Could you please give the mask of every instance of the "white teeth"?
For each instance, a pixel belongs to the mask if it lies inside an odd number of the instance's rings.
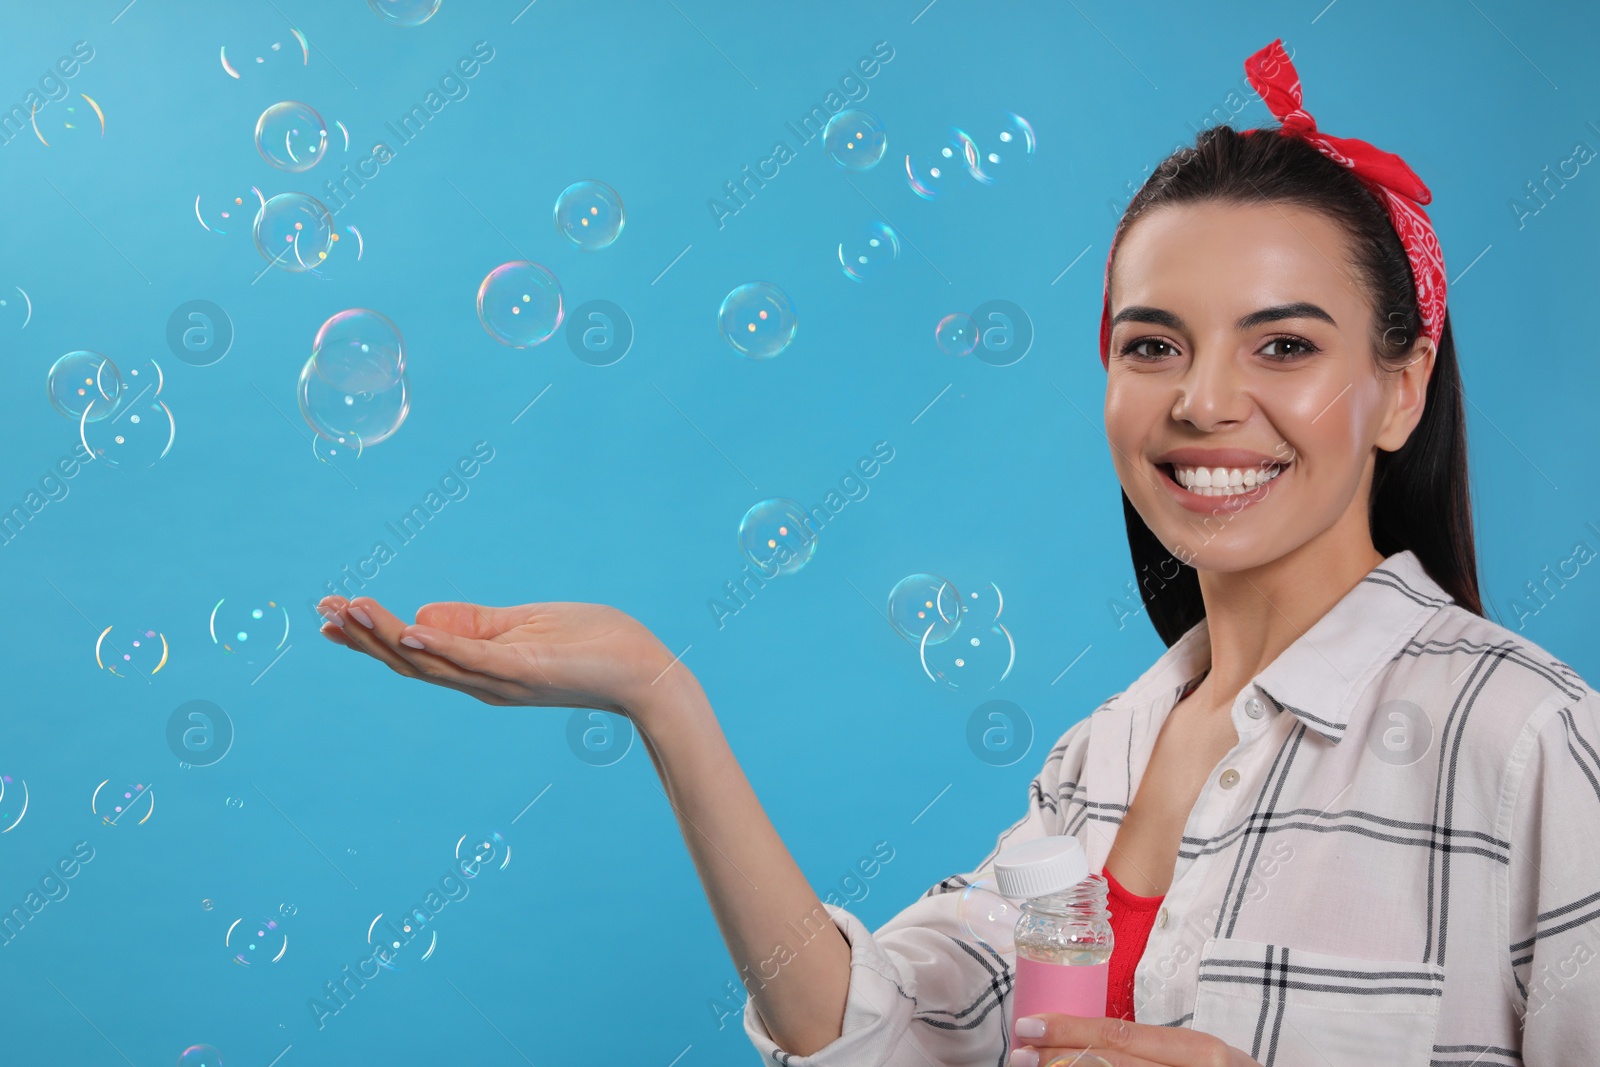
[[[1198,495],[1213,496],[1226,496],[1246,493],[1276,477],[1284,468],[1280,464],[1265,469],[1247,468],[1196,467],[1173,465],[1175,480]]]

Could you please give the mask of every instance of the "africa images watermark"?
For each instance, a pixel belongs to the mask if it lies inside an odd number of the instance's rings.
[[[469,482],[495,457],[495,450],[488,441],[479,441],[473,445],[470,455],[462,457],[439,478],[437,490],[430,488],[422,500],[400,516],[397,522],[385,522],[386,529],[393,534],[398,546],[403,547],[415,540],[432,520],[451,502],[464,500],[470,492]],[[387,540],[377,540],[373,545],[369,555],[354,565],[345,564],[338,577],[324,581],[324,594],[353,598],[381,573],[381,568],[398,558],[398,547],[392,547]],[[307,598],[306,605],[321,618],[316,606],[321,596]]]
[[[368,182],[379,175],[381,166],[396,158],[399,147],[409,144],[448,103],[465,99],[471,91],[468,82],[495,57],[495,51],[485,40],[473,44],[470,56],[463,56],[438,79],[438,90],[429,89],[420,104],[415,104],[400,118],[398,128],[393,121],[385,124],[398,140],[394,146],[380,140],[366,158],[357,161],[352,172],[350,163],[341,166],[342,178],[324,181],[325,201],[330,213],[336,216]]]
[[[36,116],[52,102],[59,102],[71,94],[67,82],[79,73],[82,65],[89,63],[95,56],[94,48],[86,41],[81,40],[73,44],[70,55],[63,55],[38,80],[38,89],[29,88],[20,103],[0,113],[0,146],[6,146],[26,129],[36,129]]]
[[[307,1005],[319,1030],[324,1029],[327,1020],[347,1008],[359,992],[383,971],[396,969],[395,961],[414,940],[420,942],[426,932],[429,945],[419,959],[426,959],[432,952],[437,936],[429,925],[449,903],[464,900],[470,893],[470,883],[492,859],[509,859],[508,848],[498,834],[476,840],[471,858],[458,858],[438,880],[438,889],[430,887],[422,897],[422,903],[413,905],[398,925],[394,920],[384,920],[381,912],[368,929],[367,940],[372,950],[353,966],[346,964],[340,970],[341,977],[323,982],[323,997],[308,997]]]
[[[786,121],[785,126],[802,148],[822,135],[830,119],[844,109],[847,102],[853,106],[865,100],[871,90],[868,81],[895,57],[895,49],[884,39],[874,44],[871,55],[862,57],[838,80],[838,90],[829,89],[820,104],[814,105],[796,121]],[[769,156],[758,161],[754,169],[747,163],[741,168],[742,177],[723,183],[727,200],[716,197],[708,198],[707,206],[718,229],[724,229],[727,218],[739,214],[765,185],[781,173],[781,167],[796,158],[796,149],[780,138],[772,146]]]
[[[80,442],[71,453],[58,459],[52,471],[47,471],[39,478],[39,490],[29,489],[20,503],[0,513],[0,547],[7,547],[18,537],[28,523],[51,502],[64,500],[70,492],[67,482],[78,474],[81,468],[94,460],[94,454]]]
[[[741,971],[742,996],[730,979],[725,984],[726,996],[708,999],[708,1007],[720,1030],[725,1029],[729,1017],[743,1012],[750,994],[775,978],[783,966],[797,957],[798,950],[812,941],[817,934],[835,925],[826,908],[819,905],[799,923],[788,921],[785,925],[796,935],[794,946],[782,940],[776,943],[771,954],[755,966],[754,978],[748,963]],[[878,874],[895,856],[895,848],[886,840],[875,841],[871,854],[862,857],[839,881],[839,892],[830,889],[821,903],[843,908],[846,901],[859,904],[871,892],[867,882]]]
[[[839,479],[839,490],[830,489],[821,504],[813,505],[806,514],[804,527],[794,533],[801,546],[809,545],[832,517],[837,516],[849,502],[865,499],[871,490],[867,482],[881,472],[881,466],[894,459],[895,451],[887,440],[874,443],[871,455],[859,457],[852,472],[848,472]],[[708,598],[707,605],[719,631],[725,627],[726,619],[739,613],[752,602],[759,590],[780,574],[782,567],[796,554],[787,541],[779,541],[766,567],[758,566],[752,571],[752,563],[746,563],[736,579],[725,582],[724,590],[728,599]]]

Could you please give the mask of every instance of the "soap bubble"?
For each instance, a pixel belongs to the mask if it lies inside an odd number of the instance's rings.
[[[568,186],[557,198],[554,211],[554,222],[557,230],[581,250],[596,250],[607,247],[615,241],[623,229],[625,218],[623,203],[615,189],[600,181],[584,180]]]
[[[942,642],[955,631],[960,621],[960,594],[948,580],[933,574],[919,573],[902,578],[891,590],[888,600],[888,615],[892,626],[912,643],[920,646],[925,636],[930,644]]]
[[[891,227],[880,221],[874,221],[866,226],[862,232],[839,245],[838,254],[840,265],[847,277],[858,282],[880,277],[899,256],[900,242],[897,234]]]
[[[293,272],[304,272],[318,267],[326,258],[335,236],[332,216],[320,201],[304,193],[290,192],[276,195],[265,202],[256,215],[253,230],[256,247],[272,265]]]
[[[259,963],[275,963],[282,959],[287,950],[287,938],[276,919],[269,917],[262,917],[252,921],[236,920],[225,935],[225,946],[233,951],[233,961],[243,967]],[[230,798],[230,807],[235,798]]]
[[[315,356],[306,361],[299,378],[297,396],[302,415],[315,432],[333,442],[359,440],[361,449],[376,444],[392,435],[404,421],[409,411],[409,395],[406,375],[402,372],[394,384],[382,390],[370,391],[349,391],[335,388],[315,371]]]
[[[390,23],[405,27],[415,27],[427,21],[439,10],[441,0],[367,0],[371,9]]]
[[[488,333],[502,344],[517,348],[528,348],[546,341],[560,326],[564,315],[562,289],[555,275],[540,264],[520,260],[505,263],[491,271],[483,280],[477,293],[477,309],[480,320]]]
[[[268,107],[259,117],[255,129],[256,145],[261,156],[274,167],[288,172],[302,172],[311,168],[323,157],[327,141],[327,131],[322,117],[309,105],[296,101],[284,101]]]
[[[208,911],[213,909],[214,905],[213,901],[211,899],[207,898],[202,900],[201,905],[202,909]],[[180,1060],[180,1064],[185,1061]]]
[[[257,187],[252,186],[246,191],[236,191],[223,195],[196,194],[194,213],[204,229],[215,234],[224,235],[242,232],[248,228],[267,200]]]
[[[961,889],[956,908],[958,924],[962,932],[974,942],[982,944],[1001,954],[1015,952],[1015,929],[1020,916],[1020,905],[999,894],[997,880],[993,874],[985,874]]]
[[[739,523],[738,536],[741,553],[766,576],[793,574],[804,566],[815,553],[817,535],[808,525],[806,512],[797,502],[785,498],[773,498],[758,502],[749,509]]]
[[[936,342],[941,351],[949,355],[960,356],[968,355],[975,349],[979,338],[977,326],[971,316],[961,313],[952,313],[941,319],[936,326]]]
[[[148,680],[163,669],[168,661],[170,648],[164,634],[151,628],[139,626],[130,627],[114,625],[105,628],[97,639],[95,647],[97,666],[118,677],[140,677]]]
[[[505,870],[511,858],[510,849],[499,832],[492,832],[475,836],[464,835],[458,842],[454,853],[458,862],[465,861],[470,870],[458,868],[464,878],[473,879],[484,870]]]
[[[114,410],[123,388],[119,370],[112,361],[96,352],[80,350],[64,354],[50,368],[47,381],[50,400],[55,409],[76,421],[81,419],[89,407],[94,406],[93,420],[103,419]]]
[[[930,200],[950,191],[968,185],[977,168],[978,149],[971,137],[958,129],[952,129],[934,150],[919,157],[906,156],[906,176],[911,189],[921,198]]]
[[[1032,157],[1036,146],[1034,130],[1027,120],[1014,113],[1007,112],[977,138],[978,149],[973,170],[973,176],[985,184],[992,184],[1003,174],[1013,169],[1020,163]]]
[[[177,1067],[223,1067],[223,1061],[220,1053],[215,1047],[208,1045],[195,1045],[183,1050],[177,1062]],[[211,902],[207,901],[207,907]]]
[[[214,643],[227,653],[250,653],[270,655],[284,646],[290,629],[290,622],[287,610],[282,604],[270,599],[254,600],[224,597],[214,606],[209,619],[209,631]]]
[[[146,469],[168,453],[175,437],[175,424],[171,413],[159,396],[164,380],[160,367],[152,360],[132,368],[123,376],[123,386],[115,401],[108,401],[102,396],[93,397],[80,418],[80,437],[86,449],[110,468]]]
[[[332,387],[350,392],[373,392],[387,389],[396,383],[406,369],[403,339],[392,321],[378,312],[361,307],[339,312],[324,322],[314,338],[312,358],[318,375]]]
[[[321,463],[332,463],[340,459],[359,459],[363,449],[360,437],[341,435],[331,440],[314,433],[312,440],[312,453]]]
[[[787,295],[778,286],[765,282],[752,282],[738,286],[727,295],[719,308],[718,321],[720,332],[732,347],[747,358],[761,360],[773,358],[788,346],[797,332],[797,318]]]
[[[925,635],[920,644],[920,658],[927,677],[951,689],[968,690],[992,688],[1009,675],[1015,656],[1014,642],[1004,624],[999,621],[1003,608],[1003,597],[997,585],[992,582],[959,597],[955,631],[936,643]]]
[[[854,171],[863,171],[876,165],[884,156],[886,148],[886,133],[882,124],[874,114],[864,109],[850,108],[839,112],[829,120],[823,134],[823,144],[830,157],[843,168]]]

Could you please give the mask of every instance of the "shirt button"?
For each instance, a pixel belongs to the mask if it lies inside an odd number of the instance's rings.
[[[1239,780],[1239,775],[1237,771],[1231,768],[1224,771],[1220,777],[1220,783],[1223,789],[1231,789]]]
[[[1158,912],[1156,923],[1156,927],[1163,927],[1167,924],[1168,912],[1167,907],[1162,907]]]
[[[1252,697],[1245,703],[1245,709],[1248,716],[1253,719],[1257,719],[1261,718],[1265,711],[1264,703],[1258,698]]]

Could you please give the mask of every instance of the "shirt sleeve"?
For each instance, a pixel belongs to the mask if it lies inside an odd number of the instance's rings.
[[[850,977],[841,1036],[808,1057],[781,1050],[768,1032],[752,998],[745,1003],[745,1032],[767,1063],[793,1067],[978,1067],[1002,1067],[1008,1044],[1013,967],[1010,956],[993,950],[964,929],[958,910],[963,888],[991,870],[1000,848],[1021,841],[1064,833],[1061,810],[1079,789],[1077,781],[1063,781],[1062,766],[1078,767],[1090,720],[1086,717],[1067,731],[1050,752],[1040,773],[1031,781],[1026,814],[999,835],[992,850],[974,870],[944,878],[873,933],[845,908],[823,904],[850,946]]]
[[[1523,1031],[1522,1062],[1541,1067],[1575,1067],[1600,1063],[1600,854],[1594,842],[1600,816],[1600,697],[1591,690],[1582,700],[1558,710],[1539,725],[1526,755],[1512,810],[1508,899],[1511,966]]]

